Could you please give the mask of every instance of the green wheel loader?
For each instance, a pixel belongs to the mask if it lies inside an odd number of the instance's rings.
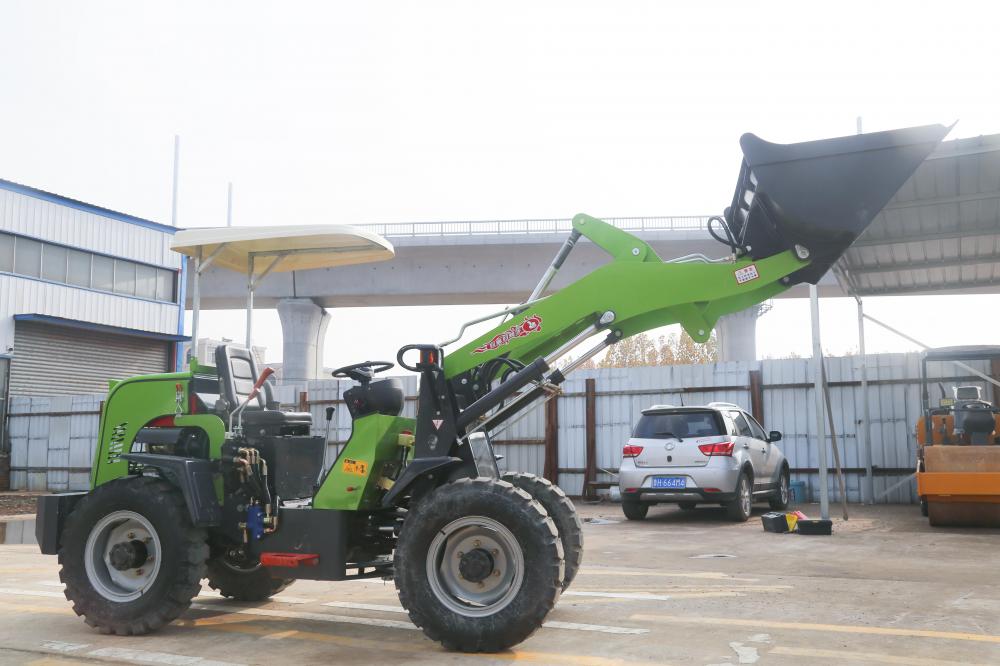
[[[558,488],[529,474],[500,474],[489,436],[536,401],[557,392],[568,373],[623,337],[677,322],[697,341],[706,341],[719,317],[764,301],[798,283],[818,281],[948,132],[937,125],[787,145],[770,144],[748,134],[741,139],[744,157],[731,205],[708,228],[726,247],[721,259],[696,254],[663,261],[644,241],[590,216],[576,215],[568,238],[526,302],[491,315],[499,320],[493,330],[461,345],[460,338],[441,344],[412,344],[399,349],[394,363],[420,377],[416,418],[401,417],[404,397],[400,379],[379,377],[393,362],[362,362],[336,370],[335,376],[357,382],[342,395],[353,420],[353,434],[331,466],[324,468],[325,438],[315,435],[310,414],[282,411],[273,397],[268,368],[261,371],[247,347],[226,344],[216,350],[214,367],[192,361],[185,372],[128,378],[113,384],[103,406],[89,492],[46,496],[38,502],[37,535],[42,553],[57,554],[67,597],[88,624],[107,634],[146,634],[184,613],[205,579],[225,596],[244,601],[263,601],[296,579],[345,580],[376,577],[395,580],[401,604],[425,634],[453,651],[498,651],[520,643],[540,627],[581,565],[583,538],[573,505]],[[198,277],[209,264],[248,270],[248,343],[254,287],[268,272],[388,258],[393,251],[385,240],[346,228],[325,231],[225,229],[179,231],[174,247],[194,258],[194,307],[198,310]],[[607,251],[611,261],[560,290],[545,296],[553,276],[583,237]],[[559,367],[556,362],[596,335],[594,346]]]

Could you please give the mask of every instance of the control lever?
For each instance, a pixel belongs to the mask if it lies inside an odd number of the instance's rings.
[[[242,415],[243,411],[253,399],[257,397],[265,382],[274,374],[274,370],[270,367],[266,367],[263,371],[246,398],[229,416],[229,429],[231,433],[242,435]],[[237,423],[235,431],[233,427],[233,419],[235,415],[237,418]]]

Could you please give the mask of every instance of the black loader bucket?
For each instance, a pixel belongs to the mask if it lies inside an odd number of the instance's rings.
[[[793,283],[808,282],[815,284],[867,227],[886,204],[950,130],[942,125],[925,126],[792,144],[769,143],[752,134],[744,134],[740,141],[744,157],[733,202],[724,215],[736,245],[756,260],[800,246],[809,252],[810,265],[791,276]]]

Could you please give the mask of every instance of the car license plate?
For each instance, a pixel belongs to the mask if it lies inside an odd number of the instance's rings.
[[[686,487],[686,477],[654,477],[652,480],[652,487],[662,489],[682,489]]]

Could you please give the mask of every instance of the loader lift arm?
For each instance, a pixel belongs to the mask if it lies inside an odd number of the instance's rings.
[[[543,358],[549,367],[595,333],[608,332],[603,342],[545,378],[530,391],[516,402],[520,410],[543,392],[542,384],[560,384],[564,375],[618,340],[655,328],[677,323],[697,342],[706,342],[720,317],[760,303],[801,282],[817,283],[951,129],[931,124],[919,127],[786,145],[768,143],[749,133],[740,138],[744,156],[733,198],[723,217],[711,219],[709,229],[715,239],[725,242],[730,254],[717,259],[695,254],[663,261],[647,243],[592,216],[575,215],[570,235],[526,302],[469,324],[500,316],[504,318],[495,328],[447,354],[442,367],[461,409],[471,411],[462,421],[483,415],[495,380],[513,378],[520,369]],[[585,237],[609,254],[613,260],[549,296],[541,296],[580,238]],[[495,415],[476,429],[496,425]],[[712,231],[712,223],[724,230],[724,237]],[[440,347],[459,341],[467,323],[455,338]]]

